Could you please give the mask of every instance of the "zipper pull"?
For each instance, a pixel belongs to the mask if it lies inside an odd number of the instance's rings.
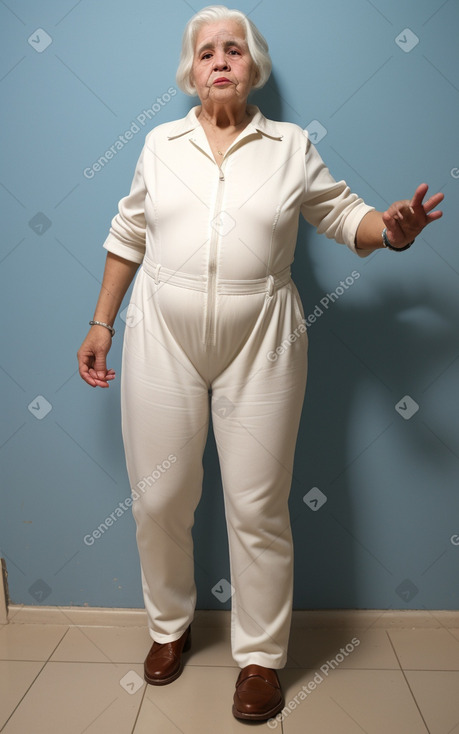
[[[224,181],[224,179],[225,181],[224,174],[221,168],[219,166],[219,179],[220,181]]]

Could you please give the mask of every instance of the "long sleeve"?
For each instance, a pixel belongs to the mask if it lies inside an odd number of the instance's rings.
[[[130,193],[119,201],[118,212],[113,218],[108,236],[103,245],[105,249],[121,257],[134,262],[141,263],[145,253],[146,231],[145,208],[146,187],[144,177],[144,160],[147,149],[145,145],[138,160],[131,186]]]
[[[337,181],[333,178],[314,145],[308,139],[304,163],[305,167],[305,197],[301,207],[301,212],[305,219],[316,228],[319,234],[323,234],[341,244],[345,244],[360,256],[365,256],[370,253],[355,249],[355,236],[359,224],[365,214],[374,209],[355,194],[351,192],[345,181]]]

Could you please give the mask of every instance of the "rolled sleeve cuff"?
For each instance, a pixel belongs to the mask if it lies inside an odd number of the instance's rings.
[[[105,249],[114,254],[127,260],[141,264],[144,258],[144,253],[139,251],[138,249],[122,243],[113,235],[109,234],[103,245]]]
[[[375,207],[368,205],[363,201],[351,211],[347,217],[343,226],[343,232],[344,242],[350,250],[360,257],[366,257],[372,253],[372,250],[363,250],[356,247],[355,241],[357,230],[364,216],[371,211],[375,211]]]

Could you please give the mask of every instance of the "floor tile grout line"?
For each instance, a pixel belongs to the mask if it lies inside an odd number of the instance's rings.
[[[0,734],[9,722],[16,711],[22,703],[25,698],[31,690],[42,673],[47,664],[46,662],[40,661],[33,661],[38,663],[42,663],[40,670],[38,671],[36,675],[26,689],[13,709],[11,713],[5,721],[1,729],[0,730]]]
[[[163,716],[168,719],[168,720],[177,730],[181,734],[186,734],[175,721],[172,720],[168,715],[156,702],[149,698],[146,698],[146,694],[145,692],[146,703],[150,704],[160,711]],[[139,706],[139,714],[141,708]],[[144,702],[142,699],[142,706]],[[133,733],[135,734],[135,729]]]
[[[135,730],[138,722],[141,710],[145,700],[148,687],[149,686],[144,686],[144,690],[143,690],[139,706],[135,717],[131,731],[131,734],[135,734]]]
[[[63,664],[68,665],[74,664],[79,665],[130,666],[143,665],[143,660],[127,660],[108,662],[104,661],[78,660],[42,660],[18,658],[1,658],[0,663],[15,663],[42,664],[42,666]],[[459,673],[459,666],[454,668],[414,667],[403,667],[400,663],[399,667],[378,665],[374,666],[369,665],[361,666],[351,665],[341,666],[336,672],[355,671],[408,672],[439,673]],[[194,663],[185,661],[184,668],[200,668],[204,670],[211,668],[215,668],[223,670],[239,670],[237,665],[198,662]],[[286,666],[278,671],[304,671],[315,672],[318,666],[302,665],[295,666]]]
[[[392,647],[395,656],[400,665],[400,669],[402,674],[411,696],[426,728],[427,734],[431,734],[430,730],[428,727],[417,700],[414,694],[407,678],[405,669],[403,669],[398,653],[388,631],[387,635],[389,642]]]
[[[427,673],[459,673],[459,668],[450,669],[442,668],[414,668],[404,667],[401,671],[412,673],[420,672]]]
[[[85,734],[101,716],[103,716],[108,709],[118,700],[118,697],[115,697],[102,711],[98,713],[96,717],[82,730],[81,734]]]

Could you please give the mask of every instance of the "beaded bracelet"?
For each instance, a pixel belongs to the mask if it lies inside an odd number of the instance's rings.
[[[100,325],[108,329],[111,333],[112,339],[115,334],[115,329],[110,325],[104,322],[96,321],[97,320],[92,320],[88,323],[92,326],[95,325]]]
[[[401,248],[397,248],[392,245],[389,241],[387,237],[387,228],[385,227],[382,232],[382,238],[384,247],[385,247],[394,251],[403,251],[409,249],[414,242],[414,240],[403,247]]]

